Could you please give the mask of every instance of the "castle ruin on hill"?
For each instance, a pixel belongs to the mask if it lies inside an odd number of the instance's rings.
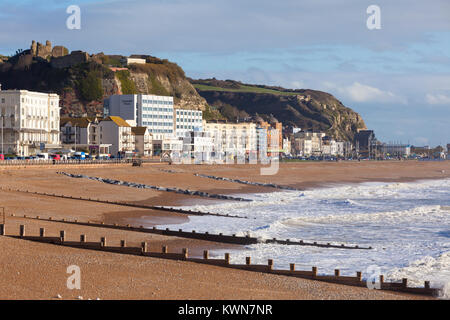
[[[48,39],[44,45],[33,40],[31,45],[30,52],[33,57],[38,57],[44,59],[50,59],[51,66],[54,68],[65,68],[70,67],[74,65],[86,62],[89,60],[89,54],[85,52],[81,51],[72,51],[69,55],[69,52],[67,48],[63,46],[58,46],[52,47],[52,44]]]
[[[68,49],[63,46],[56,46],[52,49],[52,43],[48,40],[47,40],[45,45],[42,44],[33,40],[30,48],[32,56],[36,57],[40,57],[44,59],[46,59],[50,56],[51,57],[60,57],[65,56],[69,54]]]

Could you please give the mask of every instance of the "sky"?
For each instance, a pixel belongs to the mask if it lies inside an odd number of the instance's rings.
[[[306,88],[329,92],[346,105],[362,115],[368,128],[374,130],[378,139],[384,142],[400,142],[418,145],[444,145],[450,142],[450,0],[341,0],[247,0],[199,0],[195,1],[175,0],[0,0],[0,54],[11,55],[18,49],[29,48],[32,39],[44,43],[48,39],[55,45],[63,45],[72,50],[83,50],[90,53],[123,54],[149,54],[177,62],[190,78],[203,78],[232,79],[254,84],[276,85],[297,89]],[[70,15],[66,10],[71,5],[79,5],[81,12],[80,29],[67,29],[66,22]],[[371,4],[380,7],[380,29],[368,29],[367,22],[373,13],[366,10]]]

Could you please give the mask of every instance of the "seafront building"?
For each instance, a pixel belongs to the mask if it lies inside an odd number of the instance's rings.
[[[364,158],[372,159],[376,158],[377,144],[377,140],[375,134],[373,130],[359,130],[355,135],[354,140],[355,150],[357,154]]]
[[[143,157],[152,156],[153,154],[153,138],[151,133],[150,135],[148,128],[146,127],[132,127],[131,129],[133,136],[134,134],[134,139],[136,155],[139,156]]]
[[[257,155],[258,138],[257,133],[257,124],[252,122],[232,123],[224,121],[217,121],[209,122],[203,121],[203,130],[208,133],[212,140],[212,146],[213,144],[212,152],[214,157],[219,160],[229,160],[236,157],[253,157]]]
[[[132,131],[132,127],[123,119],[119,117],[115,116],[109,116],[99,122],[99,127],[100,141],[104,144],[110,144],[110,154],[114,156],[128,157],[135,155],[135,137]]]
[[[60,123],[60,140],[62,144],[70,144],[89,145],[98,144],[98,140],[99,138],[97,134],[98,123],[98,119],[95,117],[83,117],[79,118],[61,118]]]
[[[411,145],[403,144],[390,144],[383,143],[380,147],[381,154],[388,157],[407,157],[411,155]]]
[[[185,137],[186,133],[197,131],[203,131],[203,116],[202,111],[198,110],[175,109],[174,114],[174,129],[176,136],[181,137]]]
[[[360,130],[355,136],[353,145],[348,141],[336,141],[322,132],[307,132],[295,127],[286,127],[284,133],[282,124],[271,115],[267,121],[256,115],[243,122],[213,121],[205,121],[201,110],[174,109],[174,97],[141,94],[127,95],[113,95],[104,100],[104,118],[90,117],[60,119],[59,95],[21,90],[0,90],[1,153],[25,156],[61,148],[61,144],[99,156],[105,155],[122,156],[152,156],[156,155],[169,156],[175,152],[179,154],[184,152],[201,158],[201,161],[242,159],[251,160],[277,156],[281,153],[297,156],[314,156],[347,157],[356,155],[373,159],[386,156],[409,157],[412,152],[410,145],[382,144],[376,139],[373,130]],[[140,57],[130,57],[129,63],[143,63],[132,59]]]
[[[124,119],[130,126],[147,127],[155,140],[162,140],[167,136],[175,134],[174,129],[174,108],[173,97],[167,96],[162,96],[138,94],[132,95],[113,95],[104,100],[104,117],[115,116]]]
[[[195,161],[200,162],[210,162],[213,150],[213,140],[209,132],[199,131],[192,131],[190,132],[186,132],[183,138],[183,156],[194,157]]]
[[[265,121],[261,117],[256,117],[255,122],[259,128],[265,129],[267,133],[267,150],[268,156],[277,156],[283,152],[283,132],[282,123],[273,117],[271,118],[269,122]]]
[[[158,155],[160,154],[165,157],[169,157],[171,154],[175,153],[179,154],[182,152],[183,148],[183,139],[179,137],[172,136],[168,136],[161,141],[161,150],[156,151],[155,154]]]
[[[15,154],[21,156],[28,156],[49,149],[60,148],[60,117],[59,96],[56,94],[51,94],[21,90],[2,90],[0,85],[0,122],[2,135],[1,140],[1,148],[0,152],[3,154]]]
[[[292,152],[296,155],[301,156],[318,156],[322,155],[322,143],[323,145],[322,139],[327,135],[322,132],[305,132],[301,131],[294,134],[293,144],[292,148]],[[331,145],[329,148],[331,152]]]

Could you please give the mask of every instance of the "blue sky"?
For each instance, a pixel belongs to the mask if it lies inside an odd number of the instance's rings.
[[[0,0],[0,54],[12,54],[19,48],[28,48],[32,39],[43,42],[48,39],[72,50],[83,50],[93,53],[122,54],[143,53],[169,59],[181,65],[189,77],[196,78],[234,79],[250,83],[279,85],[289,88],[309,88],[330,92],[345,104],[361,114],[368,127],[375,130],[378,138],[384,141],[401,141],[419,145],[450,144],[450,0],[413,1],[401,0],[348,0],[344,1],[324,0],[261,0],[257,1],[179,0],[98,0],[70,1]],[[67,30],[66,25],[66,8],[73,3],[81,7],[81,30]],[[370,30],[366,27],[367,7],[374,4],[381,8],[381,30]]]

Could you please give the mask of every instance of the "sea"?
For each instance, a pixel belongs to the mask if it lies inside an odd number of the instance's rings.
[[[225,251],[230,253],[232,263],[245,263],[245,257],[250,256],[253,263],[266,264],[268,259],[274,259],[274,268],[289,269],[289,263],[296,263],[296,270],[311,270],[311,266],[318,266],[318,274],[333,274],[335,269],[341,269],[341,275],[354,275],[358,271],[362,271],[364,279],[375,279],[374,274],[384,274],[387,281],[399,281],[403,278],[408,278],[409,286],[423,286],[425,281],[430,281],[432,287],[442,288],[442,298],[446,299],[450,298],[450,179],[442,179],[400,183],[382,182],[370,182],[358,184],[335,184],[324,187],[302,191],[288,191],[253,194],[237,194],[236,196],[252,199],[252,202],[219,201],[181,207],[185,209],[205,211],[243,216],[249,219],[241,219],[210,216],[191,216],[190,221],[176,227],[187,231],[194,230],[201,232],[247,235],[261,239],[279,239],[302,240],[311,242],[356,245],[363,247],[372,247],[372,250],[349,250],[345,249],[259,243],[254,245],[249,245],[239,250],[215,250],[210,256],[223,256]]]

